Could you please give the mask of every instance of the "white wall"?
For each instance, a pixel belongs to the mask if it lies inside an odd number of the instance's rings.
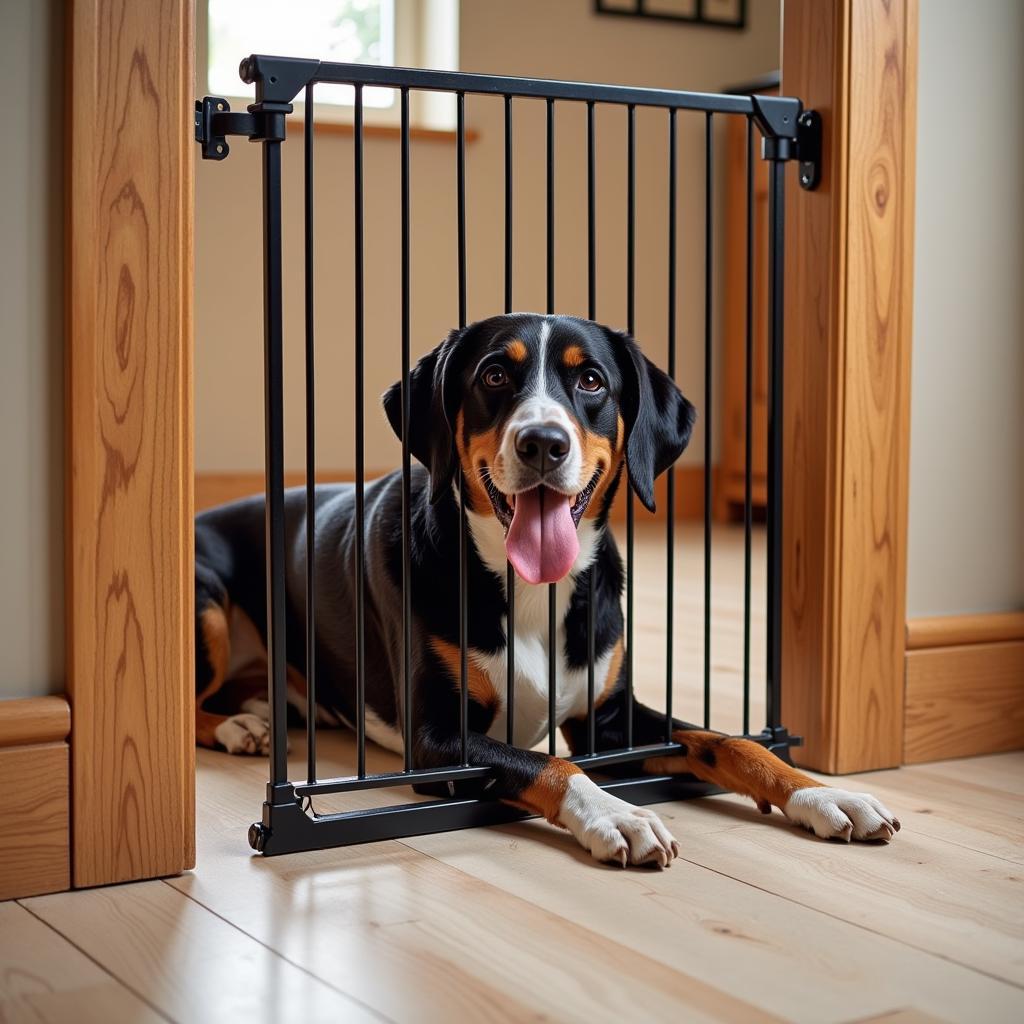
[[[714,91],[779,67],[779,6],[777,0],[751,0],[749,28],[743,32],[597,16],[590,0],[464,1],[460,19],[460,67],[471,71]],[[238,141],[225,163],[199,163],[196,182],[196,458],[199,471],[253,470],[262,467],[262,345],[259,147]],[[352,466],[352,141],[347,137],[317,136],[317,232],[318,462],[325,470]],[[398,450],[375,399],[399,374],[399,156],[397,139],[366,139],[367,407],[367,469],[397,466]],[[412,142],[413,350],[418,355],[432,348],[457,321],[454,150],[452,142]],[[503,310],[503,100],[469,97],[466,122],[480,137],[467,147],[469,315],[472,320]],[[667,124],[665,112],[638,110],[637,334],[651,356],[665,360]],[[684,390],[697,398],[703,382],[703,114],[679,115],[680,188],[679,367]],[[515,307],[545,308],[544,215],[545,179],[543,102],[515,102]],[[557,106],[557,310],[586,315],[586,223],[585,106]],[[598,107],[599,319],[625,327],[625,113]],[[297,131],[285,146],[286,445],[289,468],[302,468],[302,137]],[[699,459],[703,440],[698,432],[687,458]]]
[[[0,508],[0,699],[56,692],[63,690],[63,339],[63,188],[62,181],[63,87],[62,3],[58,0],[0,0],[0,62],[7,85],[4,107],[4,149],[0,171],[0,478],[4,482]]]
[[[1024,164],[1024,5],[1017,0],[991,0],[967,5],[960,0],[930,0],[920,5],[917,174],[908,585],[907,605],[909,617],[1024,609],[1024,189],[1020,172]]]

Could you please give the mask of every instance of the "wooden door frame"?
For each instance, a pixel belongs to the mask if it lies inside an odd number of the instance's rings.
[[[67,683],[71,703],[72,885],[89,886],[179,873],[194,864],[193,612],[192,287],[193,146],[189,134],[193,98],[194,0],[73,0],[68,12],[67,167],[66,543]]]
[[[783,721],[807,742],[795,755],[801,763],[829,772],[851,772],[900,765],[903,745],[905,600],[916,119],[917,0],[784,0],[782,87],[822,114],[824,129],[823,181],[816,193],[792,190],[787,207],[783,670]]]

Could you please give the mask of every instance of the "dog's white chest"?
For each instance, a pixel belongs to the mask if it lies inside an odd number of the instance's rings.
[[[514,645],[514,744],[528,749],[547,737],[549,723],[549,694],[553,668],[554,722],[556,727],[571,718],[584,715],[587,708],[587,667],[569,667],[565,656],[566,638],[564,619],[575,582],[574,578],[568,578],[556,586],[554,637],[549,634],[549,588],[518,584],[516,589]],[[507,653],[503,651],[493,655],[474,654],[474,660],[488,675],[500,699],[500,707],[488,732],[492,738],[503,740],[507,737],[508,719],[507,678]],[[599,693],[607,674],[611,651],[595,663],[595,688]],[[555,652],[554,665],[550,661],[551,641]]]
[[[550,647],[549,638],[549,585],[529,585],[516,578],[514,613],[515,658],[514,745],[530,749],[547,736],[549,716]],[[579,526],[580,553],[570,573],[555,586],[554,681],[556,726],[573,717],[585,715],[587,707],[587,667],[569,668],[565,657],[566,637],[564,621],[578,576],[593,560],[597,537],[592,522],[585,520]],[[506,579],[506,560],[503,532],[495,520],[470,513],[471,535],[481,559],[504,584]],[[500,708],[488,732],[493,739],[505,740],[507,736],[507,659],[505,650],[493,655],[471,652],[474,663],[487,673],[500,699]],[[601,693],[612,655],[610,651],[595,662],[595,691]],[[503,631],[508,634],[508,622],[503,620]]]

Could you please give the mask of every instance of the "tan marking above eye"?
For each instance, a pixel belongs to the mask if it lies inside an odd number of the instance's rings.
[[[568,346],[563,350],[562,357],[562,362],[566,367],[573,368],[581,366],[585,361],[585,354],[580,346],[574,344]]]
[[[505,350],[508,357],[512,360],[519,363],[525,362],[527,358],[528,352],[526,345],[522,340],[515,339],[508,343]]]

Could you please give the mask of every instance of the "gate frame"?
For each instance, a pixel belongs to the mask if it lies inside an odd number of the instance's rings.
[[[634,332],[635,110],[637,106],[666,110],[670,135],[670,216],[676,202],[676,115],[680,111],[705,113],[705,416],[713,411],[711,390],[713,263],[713,115],[744,117],[747,125],[747,379],[751,370],[754,126],[760,132],[761,158],[769,163],[768,293],[769,293],[768,543],[766,725],[759,734],[749,734],[749,569],[751,511],[747,478],[744,733],[791,763],[790,748],[802,741],[790,735],[781,721],[785,164],[796,163],[801,190],[814,191],[821,179],[821,117],[792,96],[718,94],[343,63],[252,54],[238,67],[241,80],[255,86],[255,100],[245,112],[231,111],[227,99],[213,96],[195,100],[194,135],[204,160],[224,161],[235,136],[262,144],[264,403],[267,627],[265,627],[270,696],[270,776],[261,820],[249,827],[249,843],[256,852],[271,855],[388,839],[523,818],[522,812],[485,799],[456,798],[456,780],[486,778],[491,771],[467,761],[468,679],[467,524],[465,490],[460,487],[460,642],[462,763],[435,769],[415,769],[411,755],[410,446],[407,432],[409,387],[409,91],[440,91],[457,97],[459,327],[466,327],[465,105],[466,94],[504,98],[506,143],[505,313],[511,312],[512,99],[544,100],[547,109],[547,314],[554,314],[554,105],[557,102],[587,103],[589,317],[596,301],[594,213],[594,104],[611,104],[628,111],[628,330]],[[286,637],[281,144],[287,139],[286,118],[301,93],[305,102],[304,239],[305,239],[306,527],[312,546],[315,460],[312,398],[315,385],[312,293],[314,211],[312,194],[314,85],[350,84],[355,90],[356,735],[358,775],[321,781],[316,773],[316,716],[307,716],[307,782],[292,781],[287,763]],[[363,87],[380,86],[401,91],[404,772],[368,775],[366,769],[363,540]],[[627,491],[626,648],[626,745],[600,754],[594,748],[593,652],[589,659],[588,754],[568,758],[583,769],[640,763],[651,757],[679,754],[682,746],[671,740],[672,672],[666,678],[667,725],[664,743],[633,746],[633,494]],[[312,796],[405,785],[448,783],[450,798],[319,815],[312,809]],[[638,805],[718,791],[699,780],[669,776],[606,780],[597,784]],[[705,436],[704,728],[710,727],[711,490],[710,425]],[[555,754],[554,586],[549,588],[549,754]],[[307,558],[305,570],[306,660],[312,659],[315,643],[314,564]],[[316,705],[316,679],[312,663],[307,668],[308,704]],[[675,330],[675,274],[670,274],[670,334]],[[513,646],[507,648],[510,709],[514,694]],[[672,469],[669,469],[668,540],[672,548]],[[670,233],[670,266],[675,266],[675,231]],[[672,621],[668,623],[667,650],[672,651]],[[666,598],[672,600],[673,577],[669,576]],[[587,609],[592,644],[592,601]],[[674,342],[669,351],[670,372],[674,367]],[[751,422],[747,419],[748,466]]]

